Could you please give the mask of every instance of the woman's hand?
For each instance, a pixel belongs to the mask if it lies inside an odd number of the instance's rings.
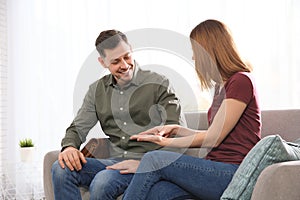
[[[153,134],[151,135],[135,135],[131,137],[131,139],[135,139],[140,142],[150,142],[155,143],[161,146],[167,146],[168,142],[167,141],[171,138],[166,138],[158,134]]]
[[[169,142],[167,142],[171,139],[167,138],[173,135],[176,135],[178,130],[181,127],[178,125],[166,125],[164,126],[158,126],[150,129],[146,131],[139,133],[141,134],[131,136],[130,139],[139,141],[152,142],[162,146],[167,146]]]
[[[178,125],[166,125],[162,126],[157,126],[146,131],[142,132],[137,135],[134,135],[130,138],[133,139],[137,139],[134,137],[138,136],[143,135],[155,135],[165,137],[169,137],[176,134],[180,126]]]

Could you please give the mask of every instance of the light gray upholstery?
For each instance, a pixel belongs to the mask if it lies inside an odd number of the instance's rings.
[[[264,169],[258,178],[252,194],[251,200],[299,200],[300,196],[300,161],[288,161],[290,162],[285,162],[274,164]],[[284,140],[292,142],[300,138],[300,109],[294,110],[270,110],[262,112],[262,135],[263,137],[268,135],[279,134]]]
[[[251,200],[300,200],[300,161],[290,161],[286,162],[274,164],[264,169],[260,175],[256,183],[252,196]]]
[[[281,137],[287,141],[294,141],[299,138],[300,138],[300,111],[299,109],[295,109],[293,110],[266,110],[262,112],[262,137],[269,135],[279,134]]]
[[[252,195],[252,200],[269,200],[290,199],[288,200],[299,199],[300,193],[300,161],[292,161],[272,165],[263,170],[258,179]],[[284,139],[287,141],[294,141],[300,137],[300,109],[298,110],[266,110],[262,111],[262,137],[269,135],[279,134]],[[59,151],[51,151],[46,154],[44,158],[44,191],[47,200],[53,200],[54,198],[51,177],[51,167],[53,163],[57,158]],[[185,114],[188,127],[195,129],[207,129],[207,115],[203,112],[190,112]],[[89,199],[89,194],[87,190],[81,188],[83,199]],[[191,149],[186,153],[193,156],[197,155],[198,149]]]
[[[43,175],[44,191],[46,199],[47,200],[53,200],[54,198],[52,182],[51,174],[51,170],[52,164],[56,161],[58,157],[59,152],[58,150],[56,151],[51,151],[47,153],[44,157],[43,170]]]

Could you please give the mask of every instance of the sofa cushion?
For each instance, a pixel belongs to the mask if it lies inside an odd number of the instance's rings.
[[[263,170],[268,166],[272,164],[287,161],[300,160],[300,148],[299,144],[285,142],[279,135],[272,135],[264,138],[256,144],[246,156],[243,161],[234,175],[232,180],[223,194],[221,198],[223,200],[227,199],[234,200],[246,200],[250,199],[255,184],[258,177]]]

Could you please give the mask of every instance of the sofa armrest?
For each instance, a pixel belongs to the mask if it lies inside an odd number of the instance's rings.
[[[51,151],[45,154],[44,158],[43,175],[44,192],[47,200],[54,200],[54,195],[52,181],[51,169],[54,162],[58,159],[58,154],[61,152],[58,150],[54,150],[56,151]],[[92,156],[97,156],[97,158],[105,158],[109,157],[109,152],[108,147],[109,149],[109,144],[106,138],[103,138],[95,139],[94,138],[90,140],[92,142],[88,143],[89,145],[85,146],[83,151],[82,152],[91,157]],[[87,200],[90,199],[89,193],[87,189],[83,187],[80,187],[80,189],[81,195],[83,200]],[[95,149],[97,151],[89,152],[89,150],[93,149],[89,147],[87,147],[93,145],[93,141],[94,143],[96,141],[97,146],[99,143],[100,147]]]
[[[290,161],[274,164],[265,168],[259,176],[253,191],[251,200],[266,200],[270,199],[274,200],[285,199],[293,200],[299,199],[300,195],[300,161]]]
[[[43,170],[43,178],[44,190],[45,196],[47,200],[53,200],[54,198],[53,188],[52,184],[51,169],[54,162],[58,159],[58,155],[60,151],[58,150],[54,151],[51,151],[47,153],[44,157]]]

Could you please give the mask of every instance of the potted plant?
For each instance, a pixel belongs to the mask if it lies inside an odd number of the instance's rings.
[[[22,162],[31,162],[33,160],[34,152],[34,144],[32,140],[33,139],[26,138],[24,139],[23,139],[19,141],[20,151],[20,157]]]

